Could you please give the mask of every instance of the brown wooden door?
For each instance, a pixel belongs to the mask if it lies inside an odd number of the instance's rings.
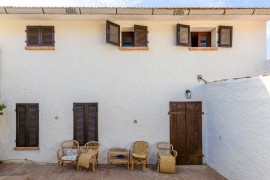
[[[90,141],[98,141],[98,104],[96,103],[74,103],[73,107],[74,117],[74,140],[78,141],[80,146],[81,146]]]
[[[178,153],[177,159],[176,161],[177,165],[189,164],[192,165],[198,165],[202,164],[202,106],[201,102],[170,102],[170,141],[174,148]]]

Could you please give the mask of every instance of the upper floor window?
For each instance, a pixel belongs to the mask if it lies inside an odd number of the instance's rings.
[[[209,50],[214,50],[215,47],[232,47],[232,26],[219,26],[218,31],[217,33],[217,27],[192,27],[192,28],[188,25],[177,24],[177,45],[180,46],[187,46],[192,48],[189,49],[195,49],[192,47],[204,48],[212,48]]]
[[[26,32],[27,36],[27,41],[26,39],[27,46],[54,46],[54,26],[27,26]]]
[[[107,21],[106,24],[106,42],[113,45],[119,46],[125,48],[144,49],[146,49],[144,47],[148,48],[148,30],[147,26],[135,25],[134,26],[134,27],[127,28],[123,28],[121,33],[120,26],[120,25]]]

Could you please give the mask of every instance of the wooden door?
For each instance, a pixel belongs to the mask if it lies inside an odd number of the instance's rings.
[[[73,107],[74,117],[74,140],[78,141],[80,146],[81,146],[90,141],[98,141],[98,104],[96,103],[74,103]]]
[[[202,164],[202,107],[201,102],[170,102],[170,141],[174,148],[178,153],[177,159],[176,161],[177,165],[189,164],[194,165],[198,165]]]

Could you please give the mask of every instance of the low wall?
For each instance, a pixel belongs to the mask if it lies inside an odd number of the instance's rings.
[[[270,173],[269,169],[270,165],[270,76],[259,77],[224,81],[206,84],[204,88],[204,101],[205,115],[204,119],[207,125],[207,150],[206,154],[207,164],[229,179],[270,179]]]

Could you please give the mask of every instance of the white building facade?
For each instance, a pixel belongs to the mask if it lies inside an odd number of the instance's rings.
[[[202,101],[203,111],[207,111],[203,96],[203,82],[197,80],[197,75],[203,75],[203,78],[209,81],[239,77],[254,76],[264,73],[266,56],[266,22],[269,18],[270,9],[258,10],[258,15],[247,12],[241,14],[245,9],[226,15],[213,13],[210,9],[201,9],[202,12],[193,11],[189,9],[190,13],[179,15],[163,15],[133,14],[128,12],[116,15],[105,14],[71,14],[73,15],[61,14],[40,14],[33,10],[34,14],[24,14],[30,9],[18,9],[14,10],[8,8],[11,14],[0,14],[0,45],[1,101],[8,105],[0,119],[0,143],[1,151],[0,160],[32,160],[42,162],[57,162],[56,149],[62,141],[74,138],[74,116],[73,107],[74,103],[97,103],[98,111],[98,140],[101,144],[100,163],[106,163],[108,149],[118,147],[130,149],[133,142],[139,140],[147,141],[150,146],[149,163],[155,164],[156,152],[155,147],[157,142],[164,141],[170,142],[169,102],[174,101]],[[38,103],[39,115],[39,150],[16,150],[16,105],[20,103]],[[121,26],[121,31],[127,31],[137,25],[147,26],[148,36],[148,48],[133,48],[133,50],[124,50],[116,46],[106,43],[106,19]],[[26,48],[27,32],[27,26],[54,26],[54,49],[44,50],[31,50]],[[177,24],[190,25],[190,32],[211,32],[211,48],[199,48],[191,49],[185,46],[176,46],[176,28]],[[232,47],[218,47],[219,31],[219,26],[232,26]],[[206,123],[207,119],[203,116],[202,124],[203,162],[207,163],[211,151],[207,148],[207,130]],[[189,89],[192,94],[192,99],[186,99],[185,93]],[[121,38],[120,44],[124,42]]]

